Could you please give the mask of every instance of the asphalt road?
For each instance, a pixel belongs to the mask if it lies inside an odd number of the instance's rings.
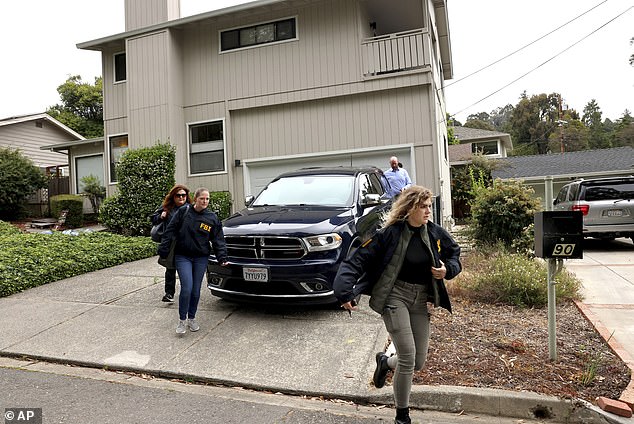
[[[89,423],[94,424],[119,423],[241,423],[259,424],[274,423],[303,424],[323,423],[362,424],[393,422],[394,410],[390,408],[356,405],[350,402],[313,399],[269,393],[264,393],[235,388],[205,386],[102,370],[43,363],[36,364],[37,372],[20,369],[22,361],[0,357],[0,411],[5,413],[6,408],[41,408],[44,423]],[[412,411],[413,423],[458,424],[517,424],[517,419],[444,413],[429,411]],[[521,420],[522,423],[537,423],[538,421]],[[5,423],[19,422],[15,419],[8,422],[5,415]]]

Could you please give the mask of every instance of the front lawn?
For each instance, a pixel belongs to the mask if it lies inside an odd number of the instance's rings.
[[[74,236],[56,232],[49,234],[23,233],[10,224],[0,221],[0,297],[8,296],[26,289],[62,279],[156,255],[157,245],[148,237],[129,237],[103,232],[86,233]]]

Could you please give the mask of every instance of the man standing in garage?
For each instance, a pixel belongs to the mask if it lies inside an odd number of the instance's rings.
[[[390,169],[384,171],[384,177],[387,183],[386,186],[387,189],[386,194],[388,198],[393,198],[399,194],[405,189],[411,186],[412,182],[408,173],[404,168],[399,167],[399,162],[397,156],[392,156],[389,161],[390,165]]]

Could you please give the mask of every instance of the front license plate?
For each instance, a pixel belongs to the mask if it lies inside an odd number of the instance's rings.
[[[269,281],[269,276],[267,268],[247,267],[243,267],[243,277],[245,281],[254,281],[265,282]]]
[[[607,216],[612,217],[620,217],[623,215],[623,211],[619,209],[615,209],[611,210],[607,210]]]

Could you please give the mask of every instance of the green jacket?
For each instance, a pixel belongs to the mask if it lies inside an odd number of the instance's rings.
[[[409,230],[405,222],[400,222],[383,229],[376,233],[374,237],[359,247],[356,252],[343,262],[338,272],[333,285],[336,297],[343,304],[353,299],[358,295],[362,293],[371,295],[370,306],[376,313],[382,314],[388,296],[392,290],[404,260],[406,250],[413,232]],[[452,279],[461,272],[460,253],[460,248],[445,229],[432,222],[427,222],[426,227],[428,240],[423,236],[424,243],[430,250],[435,267],[439,267],[441,260],[445,265],[447,271],[445,279]],[[432,291],[429,295],[429,301],[451,312],[451,306],[448,294],[443,280],[432,279]]]

